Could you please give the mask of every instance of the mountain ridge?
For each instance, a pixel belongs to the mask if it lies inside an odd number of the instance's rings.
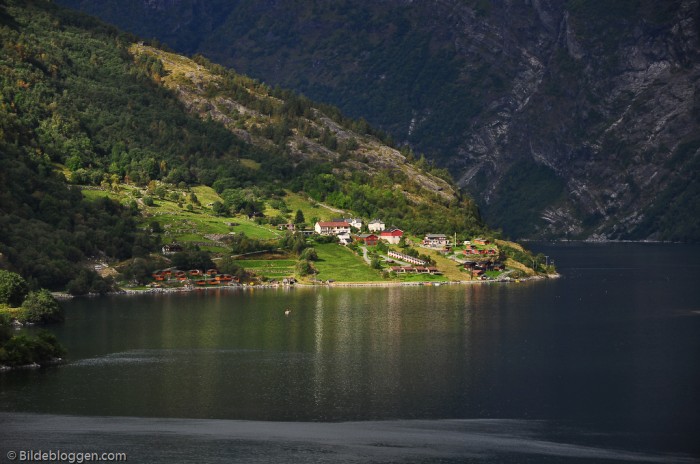
[[[697,240],[700,236],[697,168],[700,163],[700,106],[696,97],[700,79],[699,54],[700,5],[697,0],[676,0],[662,3],[643,0],[622,0],[612,5],[598,0],[538,1],[521,2],[465,0],[361,2],[255,2],[244,0],[213,4],[194,0],[132,1],[121,11],[108,10],[114,1],[61,0],[140,32],[148,31],[172,46],[200,53],[271,83],[284,85],[340,107],[352,116],[363,116],[447,167],[478,200],[487,218],[499,221],[510,235],[539,238]],[[123,16],[138,10],[138,25]]]

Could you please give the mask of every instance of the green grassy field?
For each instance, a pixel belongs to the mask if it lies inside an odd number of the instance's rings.
[[[362,257],[356,255],[350,250],[342,246],[335,244],[314,244],[319,260],[313,263],[318,272],[316,277],[321,280],[333,279],[339,282],[357,282],[384,281],[379,271],[371,269],[364,261]]]
[[[4,304],[0,304],[0,314],[5,315],[11,319],[15,318],[20,319],[24,311],[22,308],[16,307],[12,307],[8,305]]]
[[[110,198],[122,202],[126,199],[124,196],[109,191],[97,190],[82,190],[81,192],[84,198],[91,200],[95,200],[99,198]]]
[[[154,206],[147,206],[138,199],[149,194],[145,190],[129,185],[120,185],[117,191],[101,190],[83,190],[82,194],[87,199],[94,199],[106,197],[119,201],[124,205],[136,199],[142,212],[141,227],[149,227],[152,222],[157,222],[163,230],[163,242],[168,243],[174,242],[183,243],[212,243],[208,245],[200,245],[202,249],[218,253],[225,253],[229,248],[213,242],[204,235],[215,234],[244,233],[251,238],[262,239],[272,239],[280,237],[281,233],[269,227],[259,225],[243,216],[231,217],[219,217],[212,215],[211,204],[222,199],[212,188],[205,186],[196,186],[188,190],[169,187],[169,194],[176,192],[182,199],[181,205],[167,197],[166,199],[154,198]],[[200,204],[193,204],[189,198],[189,193],[194,193]],[[235,223],[235,226],[229,226],[228,223]]]
[[[259,225],[245,216],[225,217],[214,216],[211,205],[222,198],[211,188],[206,186],[197,186],[186,190],[168,186],[165,198],[156,198],[145,189],[140,189],[132,185],[120,185],[115,191],[103,190],[82,190],[86,199],[108,197],[126,204],[136,200],[142,213],[141,227],[148,228],[156,221],[162,230],[163,243],[196,243],[201,249],[221,255],[229,253],[229,247],[206,236],[212,234],[223,235],[243,233],[252,238],[264,240],[279,238],[283,233],[268,225]],[[414,282],[418,281],[439,282],[454,280],[468,280],[469,276],[460,270],[458,265],[436,251],[420,248],[421,252],[434,258],[443,275],[436,276],[427,274],[400,274],[387,280],[381,271],[370,268],[361,257],[344,247],[336,244],[314,244],[320,259],[312,264],[318,272],[315,277],[320,280],[334,280],[340,282],[370,282],[385,281]],[[296,259],[260,259],[240,260],[240,265],[256,275],[270,279],[279,279],[295,275]],[[324,220],[341,215],[317,204],[299,194],[289,193],[283,198],[292,216],[297,209],[301,209],[308,225],[315,217]],[[155,200],[152,206],[146,206],[142,200],[147,194]],[[280,213],[268,206],[265,212],[268,217]],[[196,195],[198,202],[192,203],[191,193]],[[421,239],[413,236],[409,239],[415,243]]]
[[[419,274],[399,274],[396,278],[391,280],[402,282],[445,282],[450,280],[443,275]]]
[[[295,269],[296,261],[289,259],[272,259],[270,260],[238,260],[237,263],[247,271],[255,273],[257,275],[266,277],[272,279],[278,279],[286,277],[293,277],[295,273]]]
[[[308,228],[313,228],[313,219],[316,218],[319,220],[329,220],[335,217],[343,216],[343,214],[335,212],[316,203],[312,200],[295,193],[287,192],[287,194],[283,199],[289,210],[292,218],[298,209],[303,212]],[[277,210],[268,206],[264,212],[268,216],[274,216],[281,213]]]

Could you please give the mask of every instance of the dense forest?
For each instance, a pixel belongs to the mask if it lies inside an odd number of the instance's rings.
[[[156,181],[165,185],[209,185],[226,199],[228,208],[240,197],[248,198],[253,205],[277,201],[290,190],[367,217],[381,214],[386,221],[422,233],[439,225],[445,233],[486,231],[474,203],[455,188],[448,175],[405,147],[399,151],[383,143],[392,144],[390,138],[363,121],[346,118],[336,108],[318,104],[287,91],[271,88],[200,58],[194,60],[215,80],[200,82],[196,89],[203,104],[224,97],[255,117],[237,120],[229,113],[230,124],[205,112],[193,110],[175,91],[162,85],[170,73],[154,53],[135,54],[130,49],[139,39],[84,15],[57,7],[51,1],[0,1],[0,164],[0,267],[21,273],[32,288],[71,289],[76,293],[107,291],[109,284],[84,265],[88,259],[103,258],[117,260],[146,256],[157,248],[159,238],[143,226],[138,203],[120,204],[106,198],[86,200],[80,191],[87,185],[115,190],[121,184],[145,186]]]

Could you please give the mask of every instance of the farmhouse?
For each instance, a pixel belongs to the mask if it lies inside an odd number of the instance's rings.
[[[424,266],[427,264],[425,261],[406,254],[390,250],[388,252],[388,256],[404,262],[407,262],[419,266]]]
[[[491,242],[487,239],[479,238],[475,238],[471,241],[475,244],[480,245],[489,245],[490,243]]]
[[[386,226],[385,226],[384,222],[379,219],[374,219],[368,223],[368,230],[371,232],[380,232],[384,230]]]
[[[358,230],[362,228],[362,219],[360,218],[334,218],[330,221],[333,222],[345,222],[349,224],[352,228],[358,229]]]
[[[360,234],[356,236],[357,241],[362,241],[365,245],[370,246],[376,246],[378,242],[379,238],[376,234]]]
[[[389,229],[383,230],[380,234],[381,239],[386,241],[391,244],[398,244],[400,240],[403,235],[403,231],[395,227],[390,227]]]
[[[424,237],[423,244],[425,246],[439,248],[444,247],[449,245],[449,241],[446,236],[447,235],[441,234],[428,234]]]
[[[362,228],[362,219],[360,218],[351,218],[344,221],[348,222],[351,226],[351,227],[356,229],[359,230]]]
[[[328,222],[316,222],[315,227],[315,232],[321,235],[338,235],[344,233],[350,233],[351,228],[350,224],[344,221],[330,221]]]

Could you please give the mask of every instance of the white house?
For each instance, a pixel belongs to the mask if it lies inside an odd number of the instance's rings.
[[[314,229],[315,229],[315,232],[321,235],[338,235],[344,233],[350,234],[351,228],[349,223],[342,221],[329,221],[327,222],[316,222]]]
[[[386,226],[384,222],[378,219],[377,219],[370,221],[368,224],[368,230],[371,232],[380,232],[384,230]]]
[[[398,252],[391,250],[388,252],[388,256],[398,260],[410,263],[415,265],[424,266],[428,263],[425,261],[415,257]]]
[[[330,221],[333,222],[347,222],[353,228],[360,230],[362,227],[362,219],[360,218],[335,218]]]
[[[352,238],[349,232],[344,232],[337,235],[337,236],[341,245],[347,245],[351,243],[352,243]]]
[[[362,227],[362,219],[360,218],[351,218],[349,222],[351,226],[352,227],[358,230],[360,230]]]
[[[423,241],[423,246],[434,247],[444,247],[449,245],[450,243],[445,234],[427,234]]]

